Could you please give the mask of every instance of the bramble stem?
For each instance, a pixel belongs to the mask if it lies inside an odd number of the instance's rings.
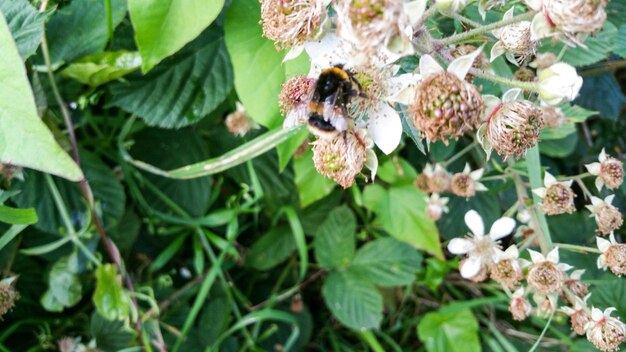
[[[576,245],[564,243],[555,243],[554,245],[559,247],[560,249],[564,249],[572,252],[583,253],[593,253],[602,254],[602,251],[597,248],[589,247],[580,245]]]
[[[477,77],[497,83],[509,86],[510,87],[520,88],[527,91],[537,91],[538,87],[537,83],[533,82],[527,82],[511,79],[506,78],[495,75],[489,74],[480,69],[470,68],[469,73],[476,77]]]
[[[446,45],[455,44],[467,41],[470,38],[488,33],[496,29],[504,27],[508,25],[524,21],[530,20],[535,16],[535,12],[529,12],[507,19],[496,22],[477,28],[465,32],[459,33],[443,39],[438,42]]]
[[[551,250],[553,246],[551,237],[545,216],[539,209],[537,205],[539,205],[540,197],[531,192],[534,201],[534,205],[531,212],[532,218],[536,226],[536,230],[540,229],[538,238],[542,252],[545,254]],[[531,189],[539,188],[543,186],[543,182],[541,176],[540,154],[537,146],[527,150],[526,161]]]

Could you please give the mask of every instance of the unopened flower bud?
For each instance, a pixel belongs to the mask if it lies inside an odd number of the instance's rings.
[[[509,311],[511,312],[513,320],[520,321],[524,320],[531,314],[532,307],[528,300],[522,297],[513,297],[511,301],[509,307]]]
[[[428,141],[432,142],[440,140],[447,144],[450,138],[456,138],[476,128],[480,124],[485,105],[479,91],[471,84],[458,78],[455,74],[448,72],[440,72],[430,75],[421,82],[416,90],[414,102],[409,106],[409,110],[413,115],[413,122],[415,126]]]
[[[545,69],[539,70],[538,75],[538,87],[539,97],[545,102],[550,105],[557,105],[565,101],[571,101],[575,99],[579,92],[582,86],[583,80],[577,73],[575,68],[569,64],[561,63],[557,63]]]
[[[237,106],[236,110],[228,115],[225,120],[225,124],[229,132],[234,135],[240,137],[245,135],[253,128],[257,127],[257,125],[248,115],[244,107],[241,103],[237,102]]]
[[[519,158],[524,156],[527,149],[536,146],[539,141],[539,136],[543,123],[541,110],[534,106],[530,101],[522,100],[514,100],[502,104],[493,111],[487,122],[487,127],[486,131],[488,140],[497,153],[506,159],[512,156]]]

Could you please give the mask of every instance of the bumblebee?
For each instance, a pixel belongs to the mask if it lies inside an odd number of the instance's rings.
[[[315,84],[315,88],[308,106],[308,121],[309,127],[313,134],[322,137],[331,137],[340,132],[346,131],[349,126],[349,116],[347,110],[347,106],[352,98],[356,96],[365,96],[362,92],[362,87],[356,79],[351,71],[343,68],[343,65],[336,65],[322,71]]]

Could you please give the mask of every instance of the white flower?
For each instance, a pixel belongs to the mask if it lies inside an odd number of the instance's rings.
[[[479,214],[474,210],[470,210],[465,215],[465,222],[472,232],[473,236],[469,235],[468,238],[455,238],[450,241],[448,245],[448,249],[451,253],[459,255],[467,254],[468,258],[461,267],[460,272],[462,277],[469,279],[479,273],[482,268],[494,262],[496,255],[496,250],[499,246],[499,240],[512,232],[515,226],[515,220],[508,217],[503,217],[495,221],[487,235],[485,235],[483,221]]]
[[[382,52],[375,55],[364,55],[355,49],[355,45],[342,39],[330,33],[317,42],[311,42],[304,45],[311,59],[312,64],[309,76],[317,76],[323,69],[338,63],[344,63],[345,67],[364,80],[360,81],[368,97],[357,97],[352,100],[351,112],[359,127],[367,128],[371,137],[378,148],[386,154],[393,152],[400,142],[402,134],[402,125],[399,113],[392,107],[396,102],[407,104],[421,76],[410,73],[396,76],[400,66],[389,64],[388,58]]]
[[[518,210],[516,218],[520,223],[527,224],[531,219],[531,214],[529,210],[525,208]]]
[[[565,101],[571,101],[576,98],[583,83],[583,79],[577,73],[574,67],[565,63],[556,63],[549,67],[538,71],[538,91],[540,99],[547,104],[552,105],[557,105]]]

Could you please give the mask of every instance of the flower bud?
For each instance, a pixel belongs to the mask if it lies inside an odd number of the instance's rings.
[[[476,128],[480,124],[485,105],[479,92],[473,85],[459,78],[455,74],[448,72],[440,72],[429,76],[422,81],[416,90],[414,102],[409,106],[409,110],[413,115],[413,121],[415,126],[428,141],[432,142],[440,140],[447,144],[449,138],[460,136]]]
[[[533,105],[530,101],[524,100],[514,100],[502,104],[494,110],[487,121],[486,134],[491,145],[505,160],[512,156],[519,158],[524,156],[527,149],[535,146],[539,141],[539,137],[540,131],[543,126],[543,122],[540,110]]]
[[[531,314],[532,307],[528,300],[522,297],[516,297],[514,296],[511,301],[509,307],[509,311],[511,312],[513,320],[520,321],[524,320]]]
[[[539,70],[538,75],[538,89],[539,97],[545,102],[550,105],[557,105],[565,101],[571,101],[575,99],[582,85],[583,81],[582,77],[578,76],[575,68],[568,64],[562,63],[557,63],[545,69]]]

